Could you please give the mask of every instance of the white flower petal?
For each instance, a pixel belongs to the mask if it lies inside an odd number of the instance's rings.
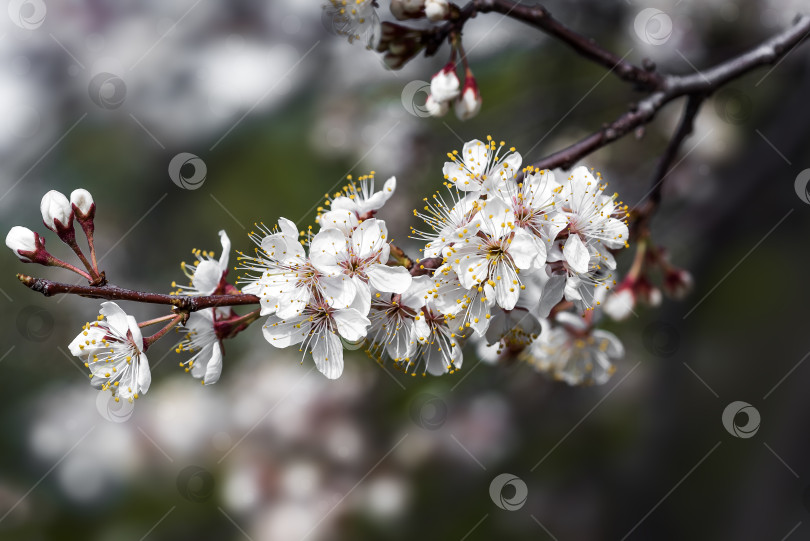
[[[139,391],[144,394],[149,390],[151,383],[151,373],[147,357],[145,354],[141,353],[138,357],[137,380],[137,387]]]
[[[265,339],[272,345],[278,348],[285,348],[291,345],[298,344],[302,342],[309,332],[310,326],[308,319],[300,316],[288,319],[283,319],[271,314],[262,329]]]
[[[110,328],[121,337],[126,336],[129,326],[127,315],[121,307],[114,302],[110,301],[106,301],[101,304],[101,308],[99,312],[105,317]]]
[[[571,234],[564,245],[563,254],[568,265],[571,269],[580,274],[584,274],[588,272],[590,259],[590,253],[578,235]]]
[[[231,248],[231,242],[227,234],[224,230],[220,230],[218,234],[220,238],[222,249],[220,256],[219,263],[220,271],[223,273],[228,271],[229,255]]]
[[[388,292],[400,294],[405,292],[411,286],[412,277],[410,273],[406,268],[399,266],[390,267],[382,264],[374,264],[369,267],[366,272],[371,286],[381,292]]]
[[[310,247],[310,258],[313,265],[317,269],[327,275],[334,275],[341,273],[341,268],[337,266],[337,262],[347,257],[347,240],[344,234],[340,230],[334,229],[326,229],[320,231],[313,238]]]
[[[312,354],[315,364],[319,371],[329,379],[337,379],[342,373],[344,364],[343,361],[343,350],[341,342],[336,333],[328,332],[315,338],[316,342],[312,349]]]
[[[213,260],[203,260],[197,265],[192,278],[192,286],[199,295],[212,295],[218,286],[222,277],[223,273],[218,262]]]
[[[356,342],[365,338],[370,322],[366,317],[356,310],[349,308],[350,309],[339,310],[335,311],[333,317],[340,335],[345,339],[352,342]]]
[[[219,379],[222,371],[223,363],[223,357],[221,345],[217,340],[212,346],[212,351],[211,356],[206,365],[205,374],[202,382],[207,385],[216,383]]]

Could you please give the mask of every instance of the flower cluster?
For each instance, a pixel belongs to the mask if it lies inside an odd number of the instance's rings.
[[[420,230],[413,228],[411,237],[423,241],[422,259],[403,266],[392,255],[386,223],[375,216],[395,190],[395,179],[389,179],[380,192],[374,189],[374,173],[351,182],[318,209],[318,231],[300,231],[294,223],[282,217],[272,230],[262,225],[250,235],[257,246],[255,255],[239,257],[246,274],[238,278],[244,292],[260,297],[262,315],[269,316],[263,328],[266,340],[277,348],[297,345],[304,355],[311,354],[319,371],[334,379],[343,371],[343,348],[364,345],[368,353],[380,362],[390,361],[404,372],[439,375],[460,369],[463,361],[463,344],[471,337],[496,355],[516,355],[534,343],[553,309],[571,308],[585,314],[601,304],[607,291],[616,284],[613,251],[627,246],[628,229],[624,216],[626,208],[605,192],[606,185],[583,166],[565,175],[523,166],[520,154],[491,139],[468,142],[460,152],[450,153],[443,169],[446,191],[425,199],[423,209],[413,211],[427,226]],[[574,369],[586,372],[591,364],[535,362],[536,366],[554,366],[553,376],[573,383],[591,380],[567,374]],[[534,348],[538,359],[547,350]],[[591,326],[583,323],[586,335]]]
[[[297,344],[302,354],[311,353],[319,370],[330,379],[338,378],[343,370],[343,343],[358,344],[366,338],[372,301],[386,294],[403,294],[411,287],[412,276],[404,266],[387,266],[390,254],[389,236],[385,222],[372,217],[394,192],[396,181],[391,177],[380,192],[375,192],[373,174],[352,182],[327,202],[328,210],[321,209],[318,218],[320,229],[317,233],[299,231],[293,222],[281,217],[277,227],[271,230],[261,225],[259,233],[250,233],[257,246],[255,256],[241,255],[242,268],[249,273],[239,279],[243,292],[257,295],[261,302],[261,314],[269,316],[263,328],[264,336],[271,345],[279,348]]]
[[[237,269],[243,271],[233,284],[227,279],[231,242],[225,231],[219,231],[222,253],[193,249],[193,264],[180,263],[188,283],[173,283],[170,295],[130,292],[109,286],[97,266],[93,244],[95,204],[86,190],[75,190],[69,199],[55,190],[43,196],[41,207],[44,224],[75,251],[85,270],[58,259],[45,251],[43,237],[23,227],[13,227],[5,242],[22,261],[67,268],[88,280],[95,296],[163,303],[173,307],[169,314],[139,323],[114,302],[103,302],[98,320],[85,325],[69,349],[86,364],[93,384],[131,402],[147,391],[152,379],[146,349],[173,328],[181,335],[174,350],[187,358],[178,365],[206,385],[217,382],[223,370],[224,343],[264,316],[263,337],[275,348],[298,346],[303,361],[310,355],[319,371],[331,380],[341,376],[344,366],[344,349],[363,349],[380,363],[389,362],[406,374],[441,375],[461,369],[465,342],[473,340],[482,359],[522,358],[551,377],[572,384],[604,383],[613,372],[612,361],[622,355],[622,344],[611,334],[593,328],[608,291],[617,284],[614,252],[628,245],[627,207],[607,192],[599,174],[580,166],[568,174],[523,166],[521,154],[488,136],[486,141],[473,140],[450,154],[442,169],[444,189],[425,199],[421,209],[412,211],[425,225],[411,229],[411,238],[423,242],[420,259],[412,260],[392,241],[385,221],[376,216],[397,189],[393,176],[378,191],[373,173],[350,181],[318,207],[315,224],[300,230],[295,223],[283,217],[271,228],[259,223],[249,237],[256,245],[254,254],[239,253]],[[640,281],[640,259],[665,269],[668,282],[677,272],[659,251],[645,253],[643,243],[628,279]],[[78,220],[90,246],[90,258],[79,248],[73,226]],[[232,305],[259,304],[255,311],[239,316]],[[144,327],[164,323],[151,337],[142,334]],[[630,287],[626,279],[618,294]]]
[[[616,196],[605,193],[606,185],[584,167],[578,167],[568,174],[539,170],[531,166],[521,169],[522,157],[513,149],[488,138],[486,142],[476,140],[466,143],[461,152],[450,153],[443,169],[446,191],[425,199],[424,209],[413,212],[427,224],[422,230],[412,229],[413,238],[426,241],[423,256],[440,262],[428,294],[455,340],[471,337],[481,344],[479,351],[492,358],[520,353],[536,340],[552,311],[568,308],[587,314],[602,303],[608,290],[616,284],[616,263],[612,252],[627,246],[628,228],[625,217],[626,206],[616,201]],[[573,383],[584,379],[558,375],[566,371],[566,364],[535,362],[536,367],[555,366],[555,376]],[[533,349],[537,358],[543,357],[543,350]]]

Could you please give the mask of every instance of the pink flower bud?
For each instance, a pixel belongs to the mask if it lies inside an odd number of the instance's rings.
[[[455,64],[450,62],[436,74],[432,78],[430,86],[430,93],[437,102],[449,101],[455,99],[460,94],[460,82],[455,70]]]
[[[61,230],[72,228],[73,212],[70,202],[63,194],[55,190],[51,190],[44,195],[41,201],[40,208],[42,215],[43,221],[46,227],[57,233]]]
[[[455,110],[457,117],[461,120],[467,120],[472,118],[477,115],[481,108],[482,104],[482,99],[474,78],[469,75],[465,81],[464,89],[460,97],[455,104]]]
[[[652,307],[656,307],[660,305],[662,301],[662,295],[660,289],[652,284],[647,277],[643,275],[636,280],[634,288],[636,294],[640,302],[642,302]]]
[[[664,278],[663,288],[666,294],[673,299],[680,300],[690,293],[693,287],[693,276],[686,270],[673,268],[667,271]]]
[[[425,13],[428,19],[435,22],[436,21],[444,20],[449,15],[449,5],[447,0],[425,0]]]

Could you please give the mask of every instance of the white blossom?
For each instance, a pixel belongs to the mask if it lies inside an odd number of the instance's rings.
[[[269,316],[263,328],[265,339],[273,346],[282,348],[301,343],[299,350],[305,354],[310,352],[319,371],[330,379],[336,379],[341,375],[344,368],[342,338],[352,343],[357,343],[365,337],[370,322],[365,316],[353,308],[335,309],[324,301],[316,299],[313,303],[307,305],[300,314],[284,320],[276,315]]]
[[[381,292],[404,293],[411,284],[411,275],[405,267],[385,265],[391,254],[385,222],[372,218],[359,224],[347,239],[343,231],[336,229],[323,229],[312,240],[310,251],[310,258],[315,269],[326,276],[337,276],[344,275],[350,277],[357,292],[353,306],[363,314],[368,314],[370,307],[372,289]]]
[[[350,278],[343,275],[326,275],[316,268],[308,258],[304,247],[298,239],[300,234],[292,221],[280,217],[277,229],[271,231],[262,225],[256,224],[261,233],[251,232],[250,237],[258,245],[256,256],[250,257],[243,254],[239,258],[242,263],[241,269],[249,271],[248,275],[238,277],[238,282],[247,284],[241,291],[259,296],[261,305],[261,315],[277,314],[281,319],[300,315],[306,306],[314,300],[323,300],[332,306],[338,308],[347,308],[355,298],[356,290]]]
[[[624,354],[624,347],[616,336],[607,331],[591,329],[581,317],[563,311],[555,317],[557,325],[551,326],[549,322],[543,320],[543,329],[539,337],[526,352],[525,357],[536,369],[570,385],[605,384],[616,370],[611,361],[621,358]]]
[[[101,304],[100,315],[97,321],[86,323],[82,331],[69,345],[70,353],[81,359],[90,370],[91,383],[94,387],[111,391],[117,402],[121,398],[131,401],[148,391],[151,381],[151,374],[147,358],[144,352],[144,341],[136,320],[124,312],[116,303],[107,301]]]
[[[181,268],[189,280],[189,285],[185,286],[179,285],[173,282],[171,286],[178,289],[172,293],[179,295],[198,296],[213,295],[219,287],[224,276],[228,269],[229,254],[231,247],[231,243],[225,231],[221,230],[219,234],[222,247],[220,258],[216,259],[213,251],[207,252],[197,249],[191,250],[196,259],[193,265],[188,265],[184,262],[181,263]]]
[[[529,233],[520,228],[516,228],[514,213],[505,203],[497,199],[485,202],[483,207],[477,214],[481,234],[466,238],[444,249],[444,257],[456,272],[462,285],[469,290],[485,282],[494,289],[496,302],[503,308],[509,310],[515,306],[522,288],[519,273],[538,265],[537,260],[545,261],[546,256],[545,251],[541,244],[537,244]]]
[[[500,153],[506,143],[497,144],[489,136],[486,143],[476,140],[469,141],[464,146],[459,157],[457,150],[447,155],[452,161],[444,163],[443,172],[444,178],[454,184],[460,191],[482,191],[486,192],[496,189],[503,183],[513,179],[520,169],[522,162],[522,156],[512,147],[505,154]]]

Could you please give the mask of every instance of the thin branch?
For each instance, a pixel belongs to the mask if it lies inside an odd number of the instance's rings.
[[[472,0],[452,15],[450,20],[432,31],[428,31],[422,36],[426,47],[425,56],[432,56],[451,34],[460,34],[467,21],[480,13],[500,13],[507,17],[523,22],[561,41],[582,56],[610,70],[622,80],[633,83],[642,89],[657,89],[663,84],[663,78],[657,73],[634,65],[600,46],[592,39],[582,35],[569,28],[559,21],[553,18],[549,11],[541,5],[527,6],[508,0]]]
[[[541,5],[527,6],[508,0],[472,0],[480,13],[496,12],[528,24],[561,41],[582,56],[610,70],[621,79],[635,84],[639,87],[645,89],[653,89],[660,88],[664,82],[661,75],[653,71],[636,66],[600,46],[591,38],[584,36],[569,28],[559,21],[553,18],[549,11]]]
[[[714,92],[727,83],[762,66],[776,63],[810,34],[810,16],[800,16],[791,27],[748,52],[701,72],[685,76],[666,75],[662,88],[652,93],[614,121],[593,134],[589,135],[577,142],[540,160],[533,165],[539,169],[569,168],[582,158],[629,133],[637,128],[650,122],[661,108],[672,100],[685,96],[696,95],[706,96]]]
[[[112,300],[127,300],[137,302],[175,306],[179,311],[191,312],[214,307],[257,304],[261,301],[257,296],[245,294],[227,295],[191,296],[172,295],[137,291],[118,287],[113,285],[93,286],[76,285],[51,281],[46,279],[36,278],[21,274],[17,274],[18,279],[25,285],[34,291],[41,292],[45,297],[60,294],[73,294],[93,298]]]
[[[687,99],[687,103],[684,108],[680,122],[657,166],[655,173],[652,179],[647,208],[648,213],[652,212],[660,203],[664,181],[670,170],[683,142],[692,133],[694,126],[694,121],[706,96],[698,94],[691,94]]]

